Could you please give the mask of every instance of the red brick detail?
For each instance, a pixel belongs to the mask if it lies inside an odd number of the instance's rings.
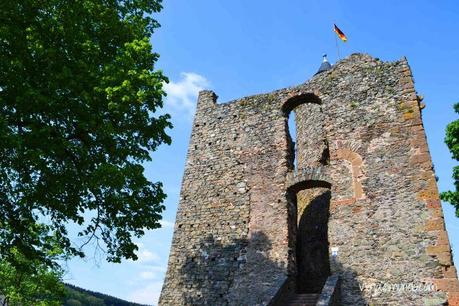
[[[437,245],[442,245],[444,244],[449,246],[449,241],[448,236],[446,231],[438,231],[437,234]]]
[[[457,276],[457,271],[455,267],[456,266],[446,266],[444,267],[443,268],[443,273],[445,278],[456,278]]]
[[[459,292],[449,292],[448,295],[448,305],[451,306],[459,306]]]
[[[439,230],[443,231],[445,230],[443,218],[433,218],[431,219],[426,221],[425,230],[428,231],[435,231]]]
[[[450,266],[452,265],[452,261],[451,252],[444,252],[442,253],[441,253],[436,256],[440,264],[444,266]]]
[[[330,206],[333,208],[339,206],[348,206],[353,204],[357,201],[356,200],[355,198],[351,198],[347,199],[335,200],[331,201]]]
[[[450,250],[449,245],[444,245],[445,244],[441,245],[429,246],[427,248],[426,247],[427,255],[435,256],[440,254],[444,252],[449,252]]]
[[[428,188],[421,191],[417,193],[417,198],[421,200],[437,199],[439,198],[439,194],[437,189],[435,185],[435,188]]]
[[[436,244],[426,247],[426,254],[435,257],[442,268],[441,274],[437,278],[431,280],[437,289],[448,294],[448,305],[452,305],[459,306],[459,283],[456,273],[456,269],[452,264],[451,251],[447,234],[445,230],[443,214],[434,172],[432,170],[432,164],[424,129],[422,124],[420,107],[419,103],[421,99],[416,96],[411,71],[407,63],[400,71],[403,75],[400,79],[400,84],[403,89],[404,99],[399,105],[401,118],[405,123],[411,136],[410,145],[412,153],[409,159],[409,166],[414,167],[420,170],[418,175],[415,179],[418,190],[416,194],[417,200],[424,202],[429,213],[429,217],[425,224],[425,230],[436,236]]]
[[[436,289],[441,291],[448,292],[459,292],[459,282],[457,279],[453,278],[444,278],[442,279],[433,279],[433,284],[435,285]]]
[[[429,199],[425,201],[426,203],[427,208],[431,209],[432,208],[441,208],[441,203],[439,199]]]
[[[346,160],[350,162],[352,167],[352,176],[354,195],[354,200],[358,200],[366,198],[361,181],[363,174],[361,167],[362,167],[363,161],[362,157],[357,153],[347,148],[338,148],[332,155],[334,159],[339,159]]]
[[[356,200],[354,199],[356,198],[349,198],[351,199],[334,200],[330,202],[330,209],[331,211],[335,211],[338,207],[343,206],[348,206],[354,204]]]

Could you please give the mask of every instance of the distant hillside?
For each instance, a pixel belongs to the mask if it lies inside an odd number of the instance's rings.
[[[63,305],[64,306],[149,306],[147,305],[132,303],[124,300],[100,293],[80,288],[76,286],[68,284],[65,284],[67,291],[67,296]]]

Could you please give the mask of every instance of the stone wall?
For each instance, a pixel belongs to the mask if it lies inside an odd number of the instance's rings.
[[[207,90],[200,93],[187,159],[167,273],[160,300],[160,305],[267,305],[276,295],[281,287],[295,289],[299,273],[304,273],[298,262],[297,244],[308,245],[304,254],[319,254],[324,245],[338,254],[310,266],[318,276],[328,272],[326,268],[317,268],[330,261],[330,271],[341,273],[343,305],[357,305],[385,303],[389,305],[438,305],[449,299],[450,305],[455,305],[459,289],[443,219],[435,179],[410,70],[405,59],[395,62],[382,62],[367,55],[354,54],[304,84],[223,104],[217,104],[215,94]],[[405,290],[375,293],[373,288],[383,285],[434,284],[439,291],[422,291]],[[288,130],[288,114],[295,111],[297,133],[296,172],[293,166],[293,149]],[[328,220],[328,236],[322,234],[323,228],[313,231],[311,225],[316,215],[318,220]],[[327,215],[313,199],[327,193],[331,185],[331,198],[320,202],[329,206]]]

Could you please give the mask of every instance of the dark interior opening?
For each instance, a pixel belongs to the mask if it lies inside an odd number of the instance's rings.
[[[289,201],[292,205],[290,229],[291,233],[290,237],[295,250],[295,265],[296,289],[297,293],[320,293],[330,272],[329,252],[328,229],[329,212],[331,196],[330,189],[323,186],[319,187],[312,187],[305,189],[294,188],[289,190],[288,195]],[[325,181],[322,185],[326,185]]]
[[[327,141],[324,141],[325,148],[322,153],[321,159],[319,160],[320,164],[325,165],[329,165],[330,163],[330,153],[328,143]]]

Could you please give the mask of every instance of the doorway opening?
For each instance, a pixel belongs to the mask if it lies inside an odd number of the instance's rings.
[[[291,234],[289,239],[292,239],[291,244],[295,250],[294,255],[296,286],[296,293],[320,293],[330,272],[329,248],[328,233],[328,224],[331,195],[329,183],[323,182],[314,182],[310,181],[302,186],[296,186],[288,191],[287,197],[291,214],[289,222]]]

